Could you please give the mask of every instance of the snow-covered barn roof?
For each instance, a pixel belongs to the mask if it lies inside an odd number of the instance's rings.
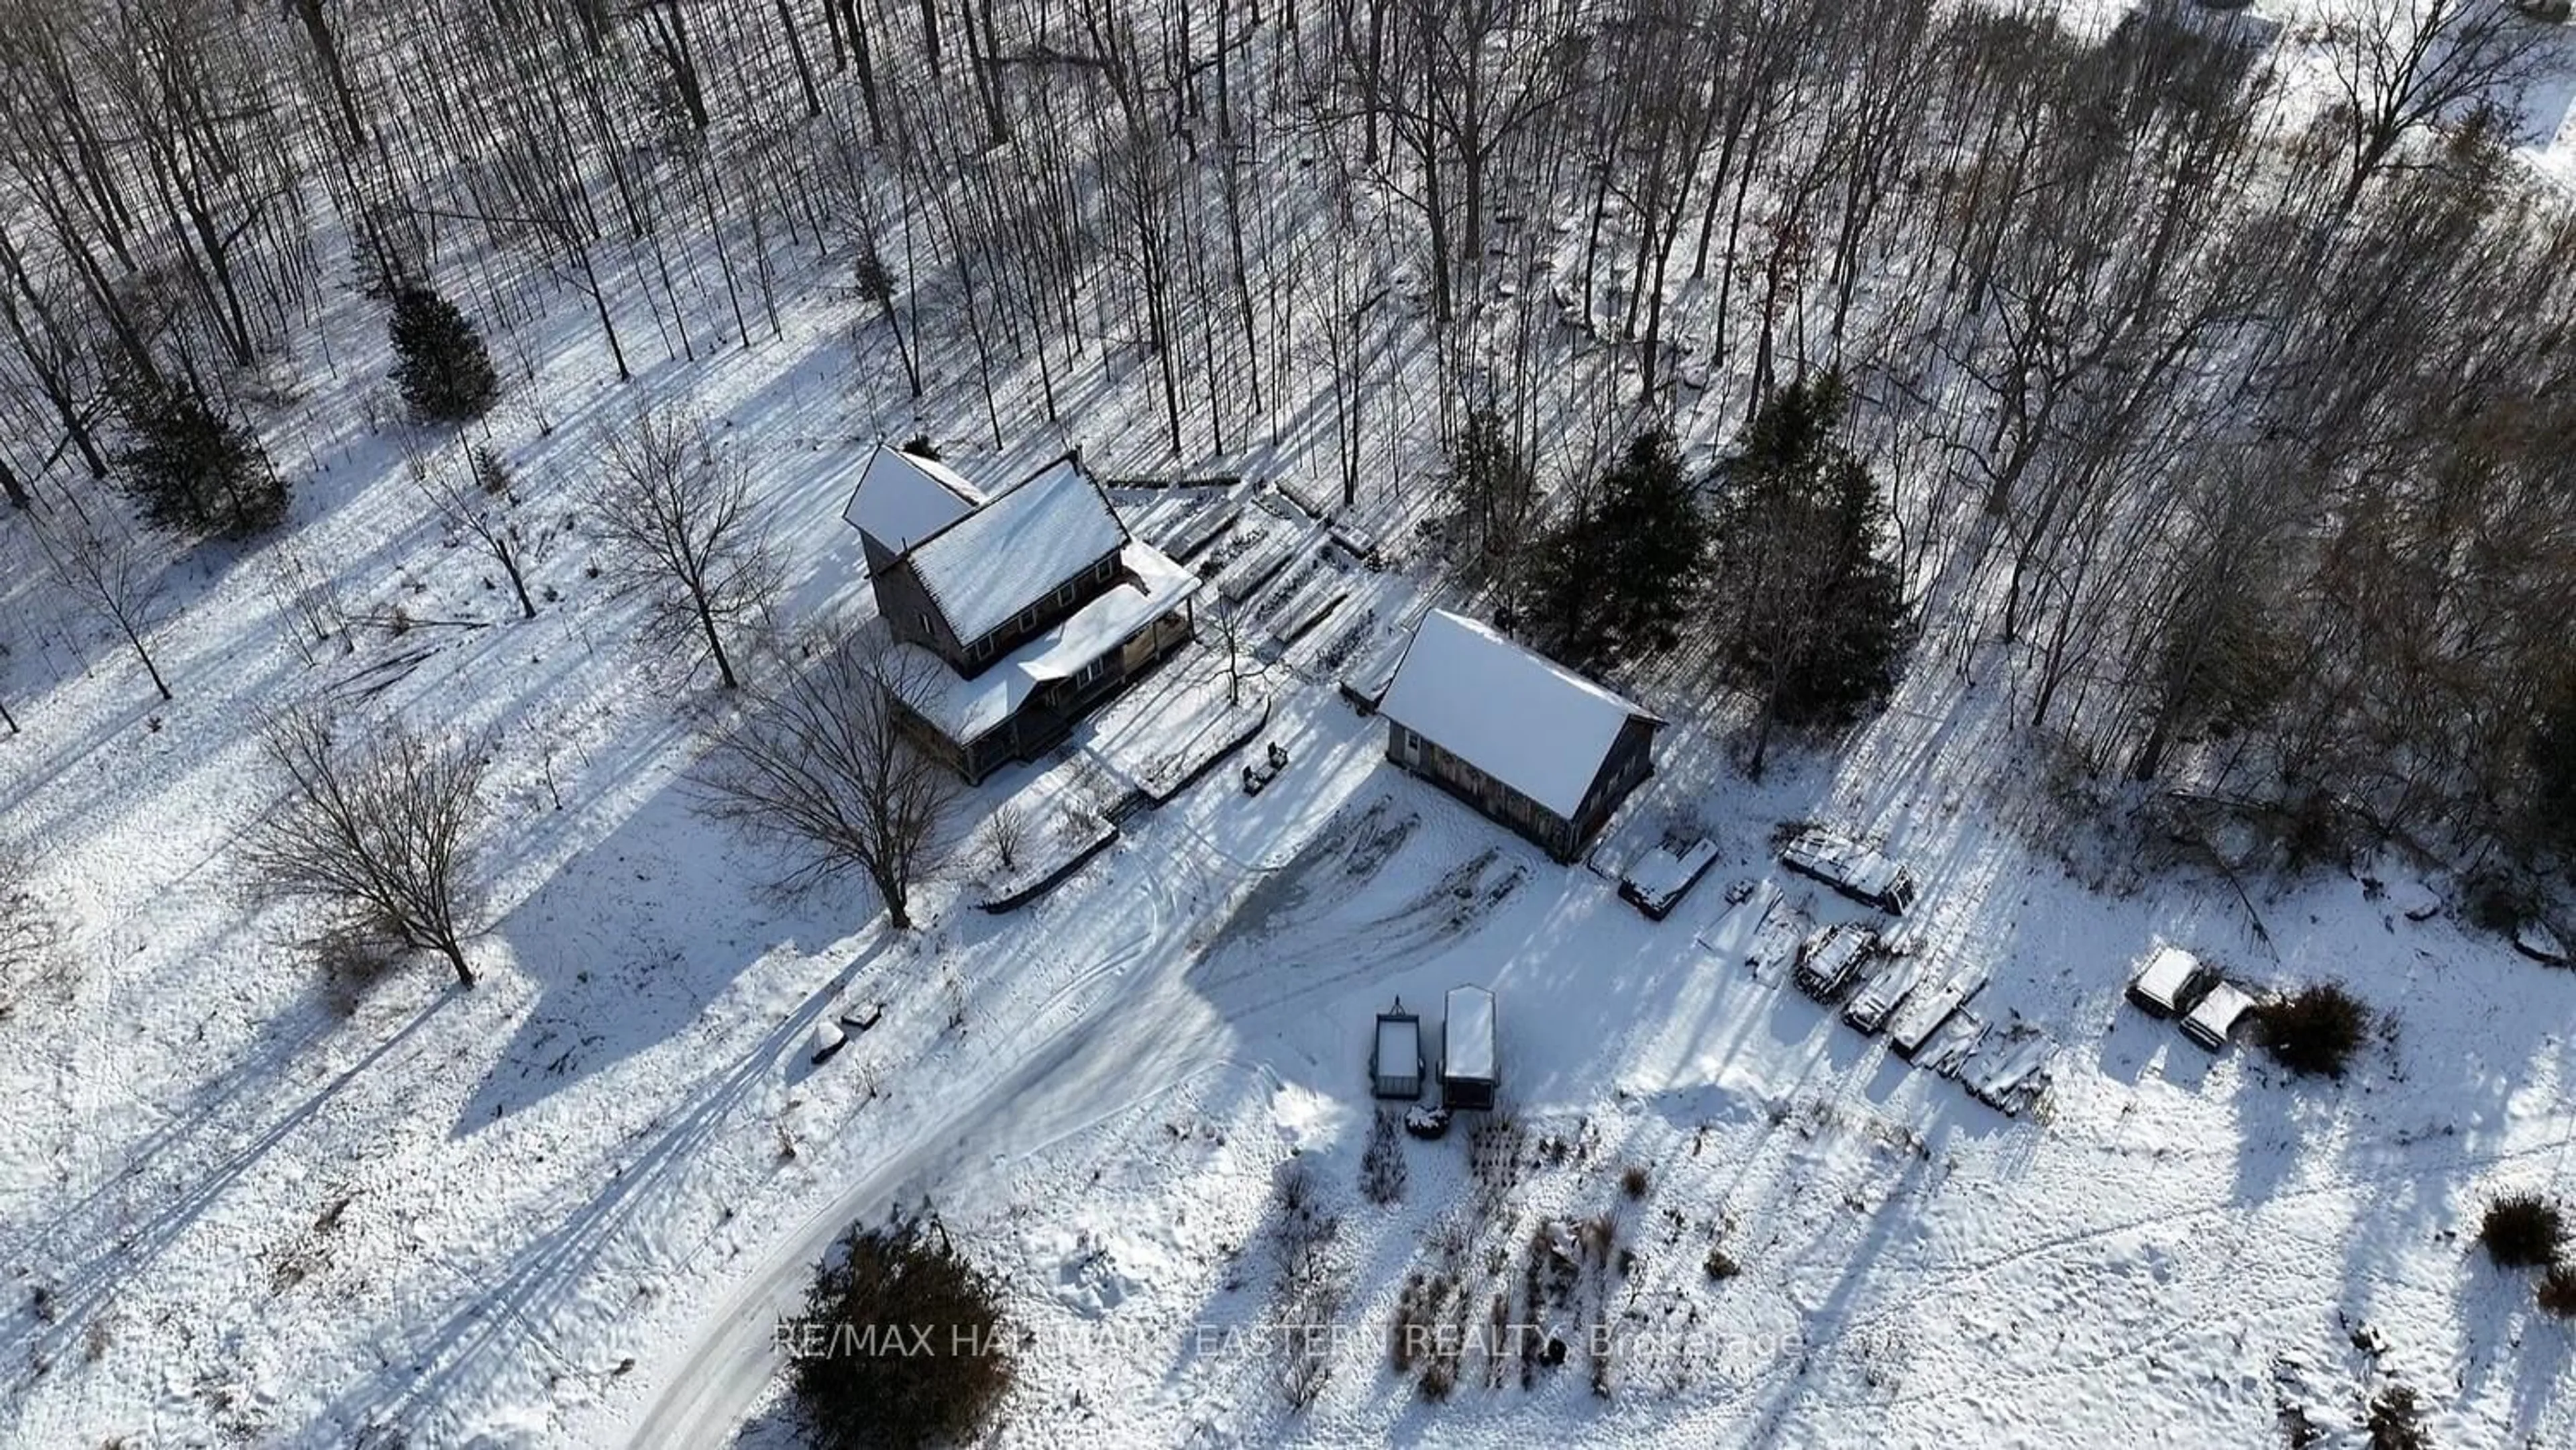
[[[910,644],[900,648],[919,652],[928,664],[921,674],[933,684],[915,707],[954,742],[969,743],[1010,719],[1041,684],[1075,675],[1178,607],[1199,589],[1201,579],[1148,545],[1131,541],[1120,550],[1121,564],[1129,576],[1061,622],[1038,635],[973,679],[961,678],[927,651]]]
[[[1481,624],[1446,611],[1433,610],[1421,620],[1380,706],[1381,712],[1559,816],[1572,819],[1630,718],[1656,718],[1626,699],[1526,649]]]
[[[914,545],[910,557],[920,582],[931,593],[960,641],[975,641],[1080,574],[1100,558],[1121,548],[1129,536],[1102,492],[1075,458],[1066,456]]]
[[[1490,989],[1464,984],[1449,990],[1445,998],[1443,1075],[1450,1079],[1494,1082],[1496,1075],[1495,999]]]
[[[844,519],[889,552],[897,555],[959,521],[985,501],[984,493],[944,464],[881,442],[869,459],[844,511]]]

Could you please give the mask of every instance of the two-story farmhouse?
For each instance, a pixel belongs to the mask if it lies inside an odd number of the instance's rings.
[[[1653,772],[1652,739],[1661,719],[1594,683],[1457,614],[1434,610],[1421,620],[1379,707],[1390,722],[1388,757],[1529,838],[1561,860],[1573,860],[1628,794]]]
[[[1081,714],[1191,637],[1195,575],[1129,534],[1077,455],[1069,454],[1004,490],[989,495],[939,462],[881,444],[864,468],[844,517],[859,530],[881,616],[902,644],[936,659],[914,672],[927,683],[904,703],[924,744],[972,783],[1011,761],[1032,759],[1064,738]]]

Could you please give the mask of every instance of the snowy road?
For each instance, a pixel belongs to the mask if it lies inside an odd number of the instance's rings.
[[[1138,933],[1037,1006],[1024,1026],[984,1034],[999,1054],[1005,1044],[1018,1061],[989,1077],[865,1177],[845,1187],[781,1240],[711,1316],[635,1429],[634,1445],[688,1450],[724,1442],[745,1419],[777,1371],[772,1335],[779,1316],[797,1309],[812,1266],[854,1220],[879,1216],[889,1204],[912,1197],[924,1181],[981,1163],[1007,1162],[1164,1092],[1225,1062],[1226,1023],[1184,984],[1187,936],[1196,919],[1175,911],[1161,871],[1136,871]]]

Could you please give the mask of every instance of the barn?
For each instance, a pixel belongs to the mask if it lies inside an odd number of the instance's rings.
[[[1388,755],[1397,765],[1436,784],[1565,861],[1573,861],[1631,791],[1653,773],[1652,740],[1662,721],[1619,695],[1518,645],[1484,625],[1448,611],[1433,610],[1419,624],[1378,709],[1389,720]]]

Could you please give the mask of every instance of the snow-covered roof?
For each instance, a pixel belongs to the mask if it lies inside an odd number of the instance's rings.
[[[893,554],[899,554],[961,520],[986,500],[983,492],[944,464],[881,442],[868,460],[843,514],[846,521]]]
[[[962,643],[979,639],[1125,544],[1128,535],[1103,494],[1076,460],[1068,455],[913,546],[910,557],[915,570]]]
[[[1477,986],[1460,986],[1448,990],[1445,1003],[1443,1076],[1453,1079],[1490,1082],[1496,1080],[1495,1000],[1491,991]]]
[[[1176,608],[1200,588],[1199,577],[1146,544],[1131,541],[1119,551],[1120,562],[1130,576],[972,679],[960,678],[943,660],[914,644],[899,647],[918,652],[925,664],[920,675],[933,682],[914,707],[953,740],[968,743],[1008,720],[1040,685],[1076,674]]]
[[[1804,871],[1869,895],[1884,895],[1895,885],[1901,868],[1881,853],[1829,831],[1811,828],[1797,836],[1782,852],[1783,858]]]
[[[1381,712],[1564,819],[1575,816],[1623,727],[1632,718],[1656,719],[1630,701],[1528,650],[1483,625],[1447,611],[1433,610],[1423,617],[1380,705]]]
[[[2192,954],[2178,947],[2167,945],[2159,947],[2139,970],[2133,980],[2133,988],[2151,1000],[2167,1007],[2175,1004],[2199,968],[2199,962]]]

